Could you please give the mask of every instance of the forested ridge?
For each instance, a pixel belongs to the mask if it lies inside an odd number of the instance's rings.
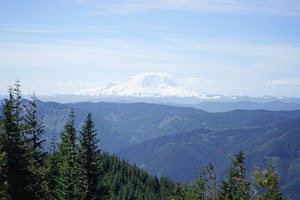
[[[245,158],[242,149],[231,160],[226,179],[221,181],[217,180],[216,168],[212,162],[206,167],[202,167],[196,175],[194,181],[188,184],[176,183],[165,177],[157,177],[149,174],[145,171],[134,165],[129,164],[125,161],[101,151],[98,147],[98,130],[95,129],[92,116],[89,112],[79,131],[75,128],[74,123],[77,114],[71,108],[69,115],[59,138],[52,137],[50,149],[44,149],[45,138],[43,124],[37,116],[37,108],[35,95],[28,103],[23,104],[21,94],[19,81],[14,86],[9,88],[8,97],[2,102],[2,112],[0,124],[0,199],[132,199],[234,199],[283,199],[279,186],[279,179],[274,168],[270,166],[262,170],[258,168],[249,173],[245,166]]]

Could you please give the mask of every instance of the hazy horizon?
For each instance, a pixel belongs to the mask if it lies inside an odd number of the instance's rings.
[[[20,79],[23,93],[47,93],[68,94],[91,88],[99,88],[107,83],[125,82],[135,75],[146,72],[161,72],[169,74],[183,87],[200,92],[215,94],[243,96],[276,96],[299,97],[300,75],[300,2],[296,0],[251,1],[199,0],[166,0],[154,1],[120,0],[108,1],[86,0],[51,0],[39,1],[30,0],[26,1],[5,1],[0,3],[0,94],[6,94],[9,84],[13,84],[15,79]]]

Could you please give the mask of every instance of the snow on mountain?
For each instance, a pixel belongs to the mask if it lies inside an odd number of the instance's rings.
[[[268,96],[260,97],[238,96],[217,95],[202,93],[186,88],[179,84],[180,83],[185,84],[181,81],[177,82],[171,75],[164,73],[143,73],[132,77],[128,81],[116,83],[111,83],[100,88],[90,89],[79,91],[75,93],[62,95],[49,94],[39,95],[39,99],[45,101],[53,101],[65,103],[86,101],[93,102],[105,101],[112,102],[138,102],[159,103],[175,105],[195,105],[195,108],[199,108],[211,112],[222,112],[237,109],[248,109],[250,108],[272,110],[284,110],[299,109],[299,104],[300,100],[296,98],[276,97]]]
[[[94,89],[90,89],[76,92],[75,95],[103,96],[121,96],[144,97],[170,97],[174,96],[179,97],[195,97],[201,99],[206,99],[217,98],[215,97],[209,96],[183,87],[178,85],[176,80],[170,75],[166,73],[156,73],[150,72],[152,73],[142,73],[132,77],[131,79],[126,82],[108,86],[103,88]]]

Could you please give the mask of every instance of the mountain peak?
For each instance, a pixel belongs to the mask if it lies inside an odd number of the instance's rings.
[[[196,97],[200,95],[196,92],[180,86],[177,83],[176,79],[169,74],[160,72],[146,72],[144,73],[138,74],[132,77],[128,81],[121,83],[108,86],[102,89],[90,89],[78,92],[75,94],[79,95],[102,96],[100,95],[117,96],[122,96],[145,97],[168,97],[172,96],[185,97]]]

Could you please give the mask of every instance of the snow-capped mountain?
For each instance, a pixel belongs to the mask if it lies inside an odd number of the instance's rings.
[[[116,84],[108,86],[103,88],[97,89],[90,89],[81,91],[74,93],[77,95],[102,96],[120,96],[145,97],[175,97],[173,96],[180,97],[195,97],[201,99],[209,99],[218,98],[219,96],[208,95],[191,90],[183,87],[179,85],[175,79],[170,75],[166,73],[160,73],[142,73],[132,77],[131,79],[123,83]]]
[[[39,96],[39,99],[45,101],[52,101],[65,103],[78,102],[97,102],[101,101],[110,102],[127,102],[132,103],[141,102],[172,105],[181,105],[204,110],[210,112],[223,112],[238,109],[247,109],[284,110],[295,110],[299,109],[299,104],[300,100],[296,98],[274,97],[268,96],[260,97],[238,96],[215,95],[198,92],[184,87],[180,85],[180,81],[177,82],[171,75],[164,73],[143,73],[132,77],[132,78],[125,82],[109,84],[101,88],[83,90],[72,94],[60,95],[50,95]]]

